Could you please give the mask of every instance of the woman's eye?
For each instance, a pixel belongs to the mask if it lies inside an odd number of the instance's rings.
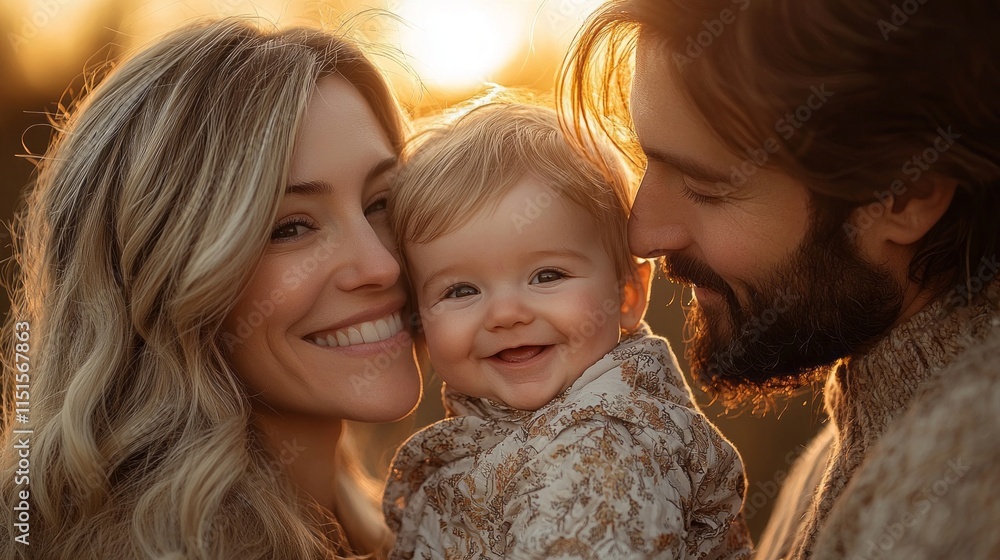
[[[565,277],[564,273],[558,270],[551,269],[547,269],[539,272],[533,277],[530,283],[533,284],[537,284],[553,282],[561,279]]]
[[[309,224],[301,220],[294,220],[288,222],[282,223],[276,226],[271,235],[270,239],[277,242],[288,241],[305,234],[311,229]]]
[[[453,298],[461,298],[473,296],[479,293],[475,287],[467,284],[458,284],[447,289],[443,296],[444,299]]]
[[[375,199],[369,206],[364,209],[364,214],[367,216],[371,214],[385,210],[387,206],[387,195],[382,195]]]

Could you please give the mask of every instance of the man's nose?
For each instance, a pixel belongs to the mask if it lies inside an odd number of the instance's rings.
[[[685,249],[691,244],[690,232],[685,224],[683,213],[687,211],[685,201],[669,196],[667,190],[656,185],[651,185],[644,176],[632,207],[628,223],[628,239],[631,252],[636,256],[644,258],[653,258]]]

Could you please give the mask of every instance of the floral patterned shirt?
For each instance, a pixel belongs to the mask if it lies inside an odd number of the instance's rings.
[[[745,476],[739,454],[696,407],[666,339],[654,336],[645,324],[582,374],[572,386],[536,412],[516,410],[493,401],[469,397],[444,389],[448,417],[415,434],[398,450],[389,475],[383,505],[386,519],[398,537],[390,559],[564,558],[623,559],[636,558],[749,558],[750,540],[740,512],[745,488]]]

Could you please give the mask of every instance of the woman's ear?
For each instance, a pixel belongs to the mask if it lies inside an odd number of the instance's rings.
[[[638,326],[645,315],[649,302],[653,266],[650,260],[643,260],[636,265],[634,274],[627,278],[624,284],[622,302],[620,309],[621,316],[620,327],[629,333]]]

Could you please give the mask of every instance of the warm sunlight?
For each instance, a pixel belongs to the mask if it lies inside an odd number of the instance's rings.
[[[100,28],[92,23],[94,15],[107,8],[108,2],[104,0],[34,0],[17,2],[5,2],[0,14],[12,24],[6,38],[17,60],[21,64],[25,79],[34,87],[44,87],[49,83],[65,83],[69,78],[82,70],[81,62],[74,55],[74,49],[87,41]]]
[[[528,25],[521,2],[504,3],[469,0],[401,0],[394,10],[403,21],[399,25],[399,45],[427,86],[453,90],[472,88],[490,79],[492,73],[497,71],[515,54],[527,37]]]

